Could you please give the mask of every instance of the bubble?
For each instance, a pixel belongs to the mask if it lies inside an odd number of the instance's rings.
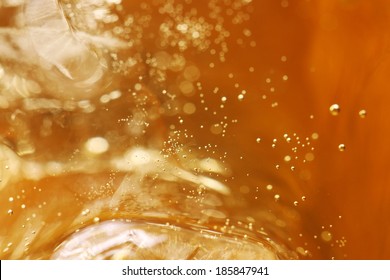
[[[10,209],[7,211],[8,215],[13,215],[13,213],[14,213],[12,209]]]
[[[295,201],[293,202],[294,206],[298,206],[299,202],[297,201]]]
[[[14,198],[13,197],[9,197],[8,201],[11,202],[15,201],[14,200]]]
[[[84,216],[88,215],[90,212],[90,210],[88,209],[86,209],[82,211],[81,215]]]
[[[198,67],[194,66],[189,66],[187,67],[186,67],[183,74],[185,79],[189,81],[193,82],[198,80],[200,76],[200,71]]]
[[[244,95],[243,94],[239,94],[237,98],[238,98],[239,101],[242,101],[244,99]]]
[[[216,123],[218,124],[214,124],[210,126],[210,131],[214,134],[216,135],[221,133],[223,132],[223,128],[220,124]]]
[[[261,142],[261,138],[257,137],[259,138],[256,138],[256,142],[259,143]]]
[[[142,85],[140,83],[136,83],[134,86],[134,88],[136,91],[140,91],[142,89]]]
[[[99,217],[94,217],[93,221],[95,222],[93,223],[97,223],[101,220],[100,219]]]
[[[108,95],[111,100],[114,100],[120,98],[122,95],[121,91],[117,90],[110,92]]]
[[[186,114],[194,114],[196,110],[196,106],[192,103],[189,102],[187,103],[183,106],[183,112]]]
[[[250,188],[248,186],[244,185],[240,187],[240,192],[244,194],[246,194],[250,192]]]
[[[194,86],[192,82],[187,80],[185,80],[180,83],[179,88],[182,93],[186,95],[190,95],[193,91],[194,90]]]
[[[280,195],[278,194],[276,194],[275,193],[274,198],[276,202],[280,200]]]
[[[309,161],[309,162],[314,160],[315,157],[314,154],[309,152],[310,153],[306,153],[305,156],[305,160]]]
[[[366,110],[363,109],[359,111],[359,114],[360,118],[365,118],[367,114]]]
[[[332,104],[329,109],[329,110],[331,114],[331,115],[335,116],[339,115],[340,111],[340,106],[337,104]]]
[[[289,2],[286,0],[282,0],[281,3],[281,7],[283,8],[287,8],[289,6]]]
[[[341,150],[341,152],[345,151],[346,147],[345,144],[339,144],[338,148],[340,152]]]
[[[332,234],[328,231],[323,231],[321,234],[321,238],[323,241],[328,242],[332,240]]]
[[[109,144],[107,140],[105,138],[101,137],[95,137],[88,139],[85,145],[86,150],[92,154],[101,154],[106,152],[109,148]]]

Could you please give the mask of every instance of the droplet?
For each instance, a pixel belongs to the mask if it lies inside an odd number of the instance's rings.
[[[336,116],[340,113],[340,106],[337,104],[332,104],[329,109],[329,110],[331,114],[331,115]]]
[[[345,151],[346,147],[345,148],[345,144],[339,144],[338,148],[340,152],[341,150],[341,152]]]
[[[7,211],[8,215],[13,215],[13,211],[14,210],[10,209]]]
[[[13,197],[9,197],[8,201],[9,199],[9,202],[13,202],[14,200],[14,198]]]
[[[261,141],[261,138],[257,138],[256,141],[258,143],[262,142]]]
[[[365,118],[367,114],[366,110],[362,109],[364,110],[360,110],[359,113],[360,118]]]
[[[275,194],[274,197],[275,201],[279,201],[280,197],[280,195],[279,194]]]

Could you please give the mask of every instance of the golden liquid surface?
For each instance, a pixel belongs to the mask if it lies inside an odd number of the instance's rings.
[[[188,0],[152,1],[38,1],[0,1],[0,237],[0,259],[286,259],[390,259],[388,168],[390,119],[387,112],[390,100],[387,95],[390,6],[386,1],[341,0],[323,1],[223,0],[201,1]]]

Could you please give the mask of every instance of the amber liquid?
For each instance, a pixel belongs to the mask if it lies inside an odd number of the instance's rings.
[[[325,4],[308,1],[270,1],[222,0],[216,1],[125,1],[98,6],[85,1],[77,9],[74,1],[47,1],[43,4],[0,8],[3,49],[0,59],[1,136],[0,255],[2,259],[98,258],[181,259],[270,259],[274,258],[345,259],[384,259],[390,257],[387,186],[389,182],[386,167],[388,117],[384,111],[387,107],[387,28],[389,7],[384,0],[369,4],[364,1],[329,1]],[[35,10],[45,6],[51,12],[37,23]],[[88,255],[77,253],[90,250]]]

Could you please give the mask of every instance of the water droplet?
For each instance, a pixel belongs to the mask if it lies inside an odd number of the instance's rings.
[[[359,112],[359,116],[362,118],[365,118],[367,114],[366,110],[362,109],[364,110],[360,110]]]
[[[345,152],[346,146],[345,148],[345,144],[340,144],[338,147],[339,151],[343,152],[344,150]]]
[[[331,114],[331,115],[336,116],[340,113],[340,106],[337,104],[332,104],[329,109],[329,110]]]

